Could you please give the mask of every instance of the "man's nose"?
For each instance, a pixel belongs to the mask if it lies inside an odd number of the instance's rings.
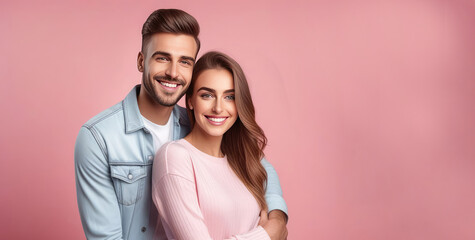
[[[177,77],[178,75],[177,71],[177,67],[176,63],[172,62],[169,63],[171,64],[169,64],[167,69],[165,73],[173,79]]]

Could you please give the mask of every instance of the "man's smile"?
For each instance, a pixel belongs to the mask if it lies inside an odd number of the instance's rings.
[[[164,89],[173,91],[178,89],[177,88],[180,86],[184,86],[184,84],[182,80],[175,78],[176,79],[172,79],[168,77],[163,77],[157,76],[159,77],[154,77],[154,80],[158,82]]]
[[[176,88],[179,84],[174,83],[170,83],[161,81],[157,81],[162,85],[170,88]]]

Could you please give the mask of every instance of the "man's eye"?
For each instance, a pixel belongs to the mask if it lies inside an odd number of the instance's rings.
[[[163,57],[157,57],[156,60],[161,61],[167,61],[167,58]]]
[[[187,61],[183,60],[185,61],[181,61],[181,63],[187,65],[191,65],[191,62]]]

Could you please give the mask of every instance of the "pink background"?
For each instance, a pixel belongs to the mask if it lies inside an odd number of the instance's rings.
[[[140,29],[147,16],[156,8],[181,8],[196,17],[201,26],[202,53],[209,50],[221,50],[236,58],[242,65],[250,82],[259,121],[269,138],[268,157],[278,171],[290,212],[289,239],[475,239],[475,2],[462,0],[313,1],[122,1],[21,1],[0,2],[0,127],[1,188],[0,209],[0,239],[84,239],[76,202],[73,159],[74,142],[80,126],[91,117],[123,99],[132,86],[140,82],[141,76],[136,67],[136,57],[140,47]]]

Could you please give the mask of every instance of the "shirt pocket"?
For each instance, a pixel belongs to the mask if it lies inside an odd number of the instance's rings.
[[[145,180],[147,175],[146,166],[144,166],[140,163],[135,164],[133,163],[110,163],[111,175],[114,185],[117,197],[119,203],[125,205],[132,205],[141,199],[144,193]]]

